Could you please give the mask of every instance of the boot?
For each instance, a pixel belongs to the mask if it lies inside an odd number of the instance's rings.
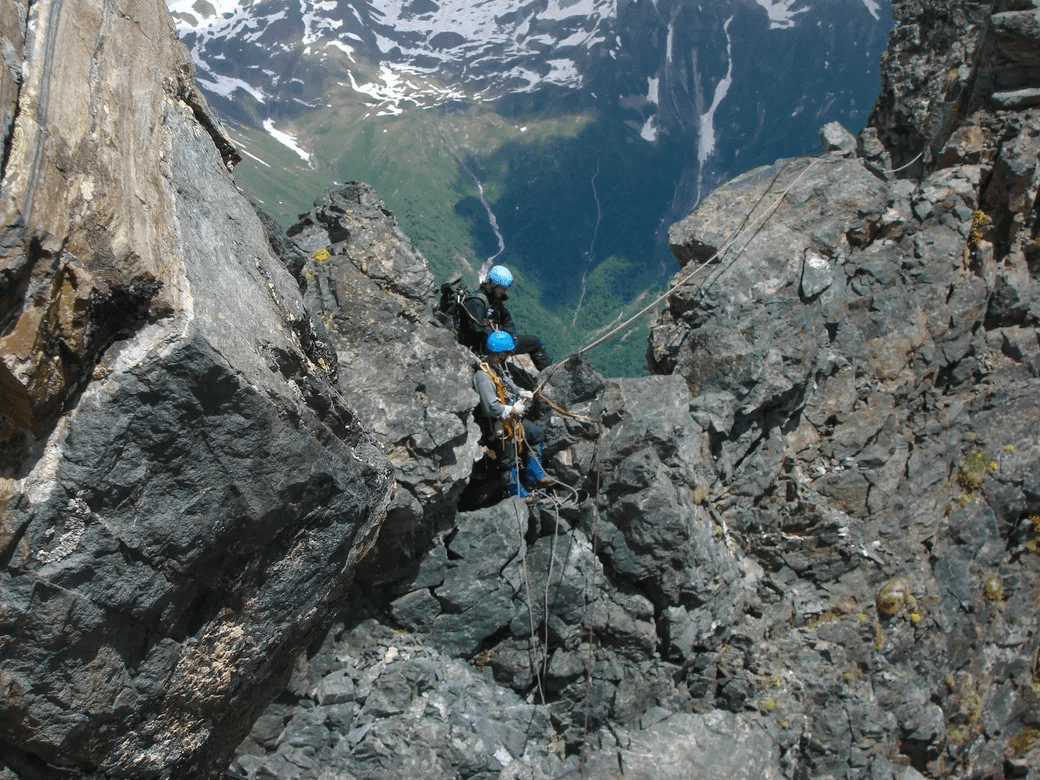
[[[506,473],[507,481],[507,489],[510,494],[528,500],[530,496],[528,492],[520,481],[517,468],[514,467]]]
[[[539,485],[544,485],[552,483],[552,478],[547,475],[542,466],[538,457],[533,453],[529,453],[526,462],[526,474],[530,482]]]

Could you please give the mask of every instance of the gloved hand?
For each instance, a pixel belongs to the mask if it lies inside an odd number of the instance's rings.
[[[505,406],[505,417],[515,416],[520,417],[526,412],[526,400],[520,399],[513,404]]]
[[[534,396],[534,392],[526,389],[520,389],[519,394],[520,398],[526,401],[532,400]]]

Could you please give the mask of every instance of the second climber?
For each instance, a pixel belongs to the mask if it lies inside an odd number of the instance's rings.
[[[531,392],[517,387],[504,368],[505,359],[516,349],[514,339],[507,331],[500,330],[490,333],[485,344],[486,355],[473,375],[473,386],[479,397],[479,417],[485,441],[492,449],[500,478],[510,494],[530,500],[528,488],[553,482],[541,467],[541,455],[544,448],[544,434],[539,427],[522,418],[533,396]]]
[[[464,303],[467,316],[463,317],[465,331],[460,333],[460,339],[468,347],[478,353],[484,349],[488,336],[497,331],[507,332],[514,341],[513,353],[529,355],[538,372],[551,365],[552,361],[540,339],[533,335],[518,335],[512,316],[504,304],[509,296],[508,292],[514,281],[512,273],[504,266],[497,265],[492,267],[476,293],[469,296]]]

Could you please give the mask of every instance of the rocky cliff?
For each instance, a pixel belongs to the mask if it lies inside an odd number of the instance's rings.
[[[515,500],[484,502],[467,491],[478,450],[467,356],[430,313],[433,276],[374,191],[356,182],[328,191],[284,237],[236,194],[219,128],[190,87],[190,69],[160,19],[44,3],[5,16],[5,81],[3,315],[3,708],[4,774],[13,777],[216,777],[239,746],[230,773],[251,778],[588,778],[1029,777],[1039,772],[1040,380],[1037,195],[1037,9],[1029,3],[899,2],[873,122],[857,139],[833,125],[820,133],[826,153],[754,170],[720,188],[669,234],[682,268],[651,331],[651,377],[610,379],[573,357],[541,375],[543,398],[530,413],[547,431],[546,465],[559,482],[532,507]],[[80,53],[88,87],[60,78]],[[135,81],[119,79],[139,56],[150,64]],[[141,150],[139,164],[114,150]]]
[[[883,87],[869,127],[857,138],[832,125],[820,131],[825,154],[756,169],[720,188],[670,231],[673,251],[683,267],[651,335],[648,357],[657,376],[613,381],[573,358],[551,371],[534,416],[548,430],[548,467],[561,483],[532,509],[512,500],[461,514],[425,548],[410,547],[394,578],[373,579],[333,631],[300,662],[289,687],[242,746],[235,768],[250,777],[338,775],[377,778],[407,772],[432,777],[1027,777],[1040,770],[1040,725],[1037,721],[1040,482],[1040,372],[1037,219],[1037,9],[1028,4],[905,2],[894,7],[899,23],[883,62]],[[418,395],[408,387],[380,397],[420,418]],[[340,346],[367,335],[336,314]]]
[[[1,10],[0,127],[3,153],[0,194],[0,592],[0,775],[6,777],[217,777],[260,712],[284,686],[299,650],[326,631],[330,609],[374,540],[394,486],[391,466],[334,384],[335,353],[322,348],[297,284],[268,243],[260,218],[237,190],[228,168],[236,156],[194,84],[192,66],[162,2],[16,2]]]

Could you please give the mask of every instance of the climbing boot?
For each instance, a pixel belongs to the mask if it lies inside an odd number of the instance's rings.
[[[530,495],[521,482],[516,467],[507,472],[507,487],[508,491],[511,495],[518,496],[526,501],[530,499]]]
[[[526,466],[526,472],[529,482],[539,485],[544,485],[552,483],[553,479],[546,474],[538,458],[532,453],[527,455]]]

